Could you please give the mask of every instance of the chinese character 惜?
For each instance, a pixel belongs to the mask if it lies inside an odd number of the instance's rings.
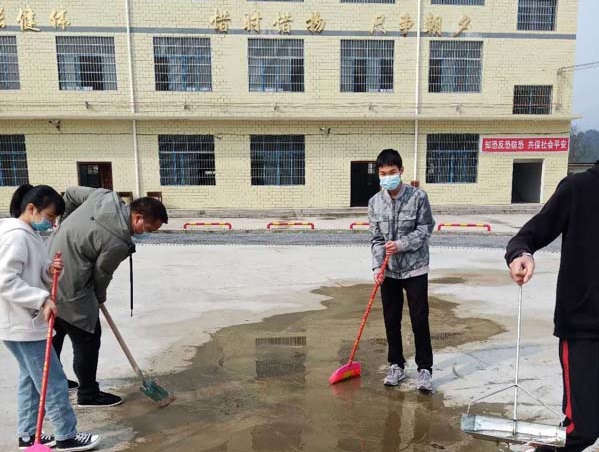
[[[372,24],[370,33],[373,34],[376,32],[380,32],[384,34],[386,34],[385,24],[385,20],[386,20],[384,15],[380,15],[375,17]]]
[[[290,13],[286,12],[287,13],[278,13],[274,21],[273,22],[273,26],[275,26],[279,32],[279,33],[283,33],[288,34],[291,32],[291,24],[293,20]]]
[[[405,37],[407,36],[409,31],[414,27],[415,23],[409,14],[405,14],[401,16],[400,21],[400,33]]]
[[[324,29],[326,24],[325,20],[321,18],[320,13],[312,13],[311,17],[306,21],[307,26],[307,30],[313,33],[321,33]]]
[[[22,31],[35,31],[39,33],[40,29],[36,28],[35,18],[35,14],[29,5],[27,8],[19,10],[19,14],[17,18],[17,22],[18,22]]]
[[[459,36],[465,31],[469,30],[471,27],[471,18],[465,15],[458,21],[458,30],[454,35],[455,37]]]
[[[63,9],[62,11],[53,10],[50,15],[50,23],[56,30],[59,26],[64,31],[71,23],[67,20],[66,15],[67,11]]]
[[[244,17],[244,25],[243,29],[249,32],[254,31],[260,33],[261,22],[262,18],[258,11],[255,11],[250,14],[246,14]]]
[[[217,9],[214,15],[210,18],[209,23],[214,27],[216,31],[224,33],[228,32],[229,28],[229,24],[231,20],[230,15],[228,11],[221,12]]]
[[[425,20],[425,28],[424,32],[430,36],[442,36],[442,16],[436,16],[429,14]]]
[[[6,26],[4,12],[4,8],[2,7],[0,7],[0,28],[5,28]]]

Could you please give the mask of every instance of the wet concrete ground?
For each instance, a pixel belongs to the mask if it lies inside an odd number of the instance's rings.
[[[199,348],[188,369],[162,378],[160,383],[177,393],[178,400],[168,408],[157,410],[139,393],[130,397],[127,403],[114,412],[113,422],[134,431],[135,438],[128,450],[149,452],[160,451],[228,451],[279,451],[428,451],[432,450],[471,451],[498,450],[495,445],[475,440],[459,432],[459,420],[462,410],[444,408],[443,393],[421,394],[416,391],[414,382],[416,370],[413,361],[413,339],[407,316],[404,323],[409,378],[396,389],[382,386],[386,361],[386,343],[380,301],[374,305],[358,354],[363,370],[363,377],[332,386],[328,385],[328,376],[347,360],[360,319],[371,289],[368,284],[350,287],[321,289],[319,293],[331,297],[326,310],[275,316],[257,324],[228,327],[216,333],[211,340]],[[503,331],[496,323],[482,319],[457,319],[453,312],[456,305],[437,299],[431,299],[431,328],[434,350],[480,341]]]

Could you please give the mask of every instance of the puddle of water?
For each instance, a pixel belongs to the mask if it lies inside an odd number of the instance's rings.
[[[327,310],[276,316],[258,324],[230,327],[217,332],[210,341],[199,348],[189,368],[179,373],[161,377],[161,383],[175,392],[179,399],[167,408],[158,411],[140,393],[132,396],[116,415],[121,426],[134,429],[137,437],[128,450],[145,452],[164,451],[244,452],[325,451],[357,452],[370,451],[487,451],[498,450],[495,445],[479,441],[461,433],[459,429],[460,410],[444,408],[442,394],[423,395],[414,390],[415,367],[410,363],[408,369],[409,378],[398,388],[385,388],[382,383],[386,361],[386,342],[380,302],[374,305],[357,357],[362,364],[363,377],[332,386],[328,385],[328,376],[347,360],[371,287],[363,285],[346,288],[326,288],[317,292],[332,297]],[[431,330],[435,349],[483,340],[502,331],[498,325],[484,319],[458,319],[453,315],[454,304],[431,298]],[[413,340],[407,312],[404,316],[405,348],[407,354],[413,357]]]

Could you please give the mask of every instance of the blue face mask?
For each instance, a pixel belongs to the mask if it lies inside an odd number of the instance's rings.
[[[42,216],[42,221],[38,222],[32,221],[31,226],[35,231],[40,232],[45,232],[49,230],[53,227],[53,223],[46,218]]]
[[[385,189],[389,191],[391,191],[395,190],[400,186],[401,182],[401,178],[399,174],[395,174],[397,175],[383,176],[379,176],[380,182],[380,186]]]

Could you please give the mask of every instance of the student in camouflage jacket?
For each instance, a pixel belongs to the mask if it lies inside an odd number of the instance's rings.
[[[368,212],[371,236],[372,266],[376,282],[380,284],[388,346],[389,372],[383,383],[388,386],[395,386],[406,377],[402,341],[401,324],[404,299],[403,291],[406,290],[416,349],[416,363],[418,367],[418,376],[417,389],[424,391],[432,391],[432,372],[433,358],[429,325],[428,284],[429,262],[429,239],[435,224],[427,195],[424,191],[402,183],[403,165],[401,157],[397,151],[388,148],[379,154],[376,164],[382,190],[370,199]],[[380,274],[380,269],[387,254],[391,255],[385,274]]]

